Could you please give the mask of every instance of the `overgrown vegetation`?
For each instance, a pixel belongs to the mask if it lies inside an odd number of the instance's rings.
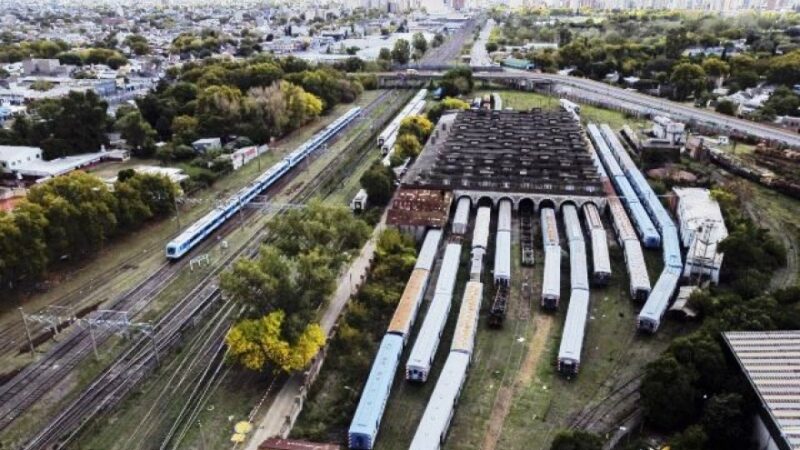
[[[303,210],[292,210],[274,219],[269,225],[274,237],[271,243],[262,246],[258,256],[253,259],[244,258],[237,261],[232,269],[221,275],[220,286],[228,297],[242,305],[245,318],[236,324],[227,339],[232,358],[249,369],[260,371],[268,369],[290,371],[305,368],[324,342],[324,335],[314,320],[316,312],[334,292],[336,277],[341,266],[350,259],[350,254],[363,245],[369,235],[369,225],[354,216],[344,207],[328,206],[315,199]]]
[[[637,77],[633,87],[643,90],[659,89],[660,93],[679,100],[691,98],[702,104],[714,99],[712,92],[716,87],[723,86],[734,92],[755,86],[762,81],[791,88],[800,78],[800,41],[796,25],[800,24],[800,14],[743,14],[733,17],[721,17],[716,14],[667,11],[625,11],[587,17],[563,17],[541,9],[530,9],[512,13],[499,9],[492,14],[501,25],[490,39],[501,50],[509,46],[522,46],[532,42],[558,44],[557,48],[514,49],[510,55],[533,61],[539,69],[549,72],[569,68],[575,69],[571,74],[601,80],[612,74],[619,75],[618,83],[623,83],[623,77]],[[755,119],[772,120],[777,112],[773,108],[756,114]],[[785,91],[780,97],[789,97],[791,102],[800,101],[795,93]],[[789,113],[798,114],[795,107]]]
[[[25,200],[9,213],[0,211],[0,284],[9,290],[41,280],[50,265],[63,260],[78,261],[100,250],[107,241],[119,234],[139,228],[148,220],[168,215],[173,211],[177,187],[166,177],[124,171],[120,174],[112,192],[98,177],[81,172],[76,172],[50,180],[31,188]]]
[[[721,333],[728,331],[754,331],[784,329],[796,329],[800,324],[800,286],[769,293],[763,293],[772,271],[785,263],[785,251],[768,232],[759,228],[741,213],[741,206],[736,196],[721,189],[713,192],[723,208],[730,236],[719,245],[726,255],[723,278],[730,284],[704,291],[697,291],[689,302],[701,314],[702,324],[694,333],[675,339],[660,358],[647,366],[640,391],[646,421],[649,426],[660,431],[675,433],[670,440],[675,449],[717,449],[740,448],[749,438],[752,424],[750,418],[757,405],[734,362],[725,356]]]
[[[351,300],[337,333],[331,341],[328,355],[319,378],[314,384],[298,421],[292,431],[293,437],[330,442],[346,442],[346,429],[353,414],[372,362],[372,358],[386,330],[387,324],[396,307],[416,259],[416,251],[413,239],[393,229],[388,229],[381,235],[377,245],[375,260],[367,280],[355,298]]]

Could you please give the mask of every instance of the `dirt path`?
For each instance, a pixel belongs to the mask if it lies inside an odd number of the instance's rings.
[[[500,437],[503,425],[511,407],[512,401],[515,396],[516,391],[529,385],[543,353],[553,321],[553,316],[538,314],[534,320],[535,328],[526,356],[520,367],[514,382],[510,385],[504,385],[497,392],[490,416],[488,427],[482,446],[482,450],[495,450]]]
[[[797,283],[797,275],[799,271],[800,263],[800,252],[795,237],[779,217],[774,217],[770,212],[768,208],[757,208],[751,203],[746,206],[746,211],[753,221],[768,229],[779,240],[786,250],[787,263],[784,267],[777,269],[774,273],[770,282],[770,289],[778,289],[791,286]]]

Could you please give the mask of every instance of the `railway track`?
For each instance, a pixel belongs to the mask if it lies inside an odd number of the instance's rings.
[[[569,423],[569,427],[573,429],[580,429],[598,433],[608,432],[607,428],[614,424],[621,413],[630,413],[630,407],[636,404],[639,398],[639,389],[643,376],[642,372],[622,382],[614,388],[611,392],[601,399],[578,413]]]
[[[158,322],[154,344],[159,352],[148,351],[148,338],[141,338],[125,352],[73,401],[66,407],[26,445],[25,449],[48,448],[53,445],[61,446],[66,442],[59,442],[65,435],[67,443],[86,422],[100,412],[119,402],[156,364],[157,354],[164,353],[179,343],[182,332],[196,321],[209,306],[219,300],[221,294],[215,282],[217,275],[232,262],[242,255],[253,255],[264,238],[263,232],[257,232],[242,246],[240,251],[232,253],[200,282],[195,289],[167,312]],[[310,199],[330,176],[335,175],[336,163],[348,154],[343,150],[321,173],[292,196],[291,203],[305,202]],[[385,92],[364,109],[365,114],[371,112],[381,104],[390,93]],[[372,130],[363,129],[352,141],[367,140],[373,134]],[[41,384],[38,390],[34,388],[29,392],[41,395]],[[381,121],[392,114],[390,110],[382,116]],[[73,368],[79,358],[70,358]],[[282,214],[287,208],[282,207],[276,214]],[[363,116],[352,124],[362,123]],[[86,338],[80,348],[88,346]],[[340,134],[328,144],[338,141]]]

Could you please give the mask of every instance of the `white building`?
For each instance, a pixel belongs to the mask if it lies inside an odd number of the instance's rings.
[[[652,131],[656,138],[661,139],[669,140],[672,145],[681,145],[685,143],[685,124],[680,122],[676,122],[667,117],[661,116],[656,116],[653,120],[653,124]]]
[[[709,190],[701,188],[673,188],[678,199],[677,216],[678,218],[682,245],[687,248],[686,262],[683,273],[684,277],[707,277],[716,285],[719,281],[719,275],[724,254],[717,250],[718,243],[727,238],[728,232],[719,205],[711,196]]]
[[[2,172],[7,173],[15,172],[27,164],[33,162],[42,160],[42,150],[37,147],[15,146],[0,146],[0,167]]]

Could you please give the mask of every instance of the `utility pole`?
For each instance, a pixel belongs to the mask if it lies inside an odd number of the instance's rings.
[[[181,231],[181,225],[179,209],[177,201],[177,197],[173,194],[173,203],[176,214],[176,220],[179,234]]]
[[[33,343],[28,325],[27,319],[22,307],[18,307],[19,311],[22,317],[23,322],[25,329],[28,342],[31,355],[31,357],[35,359],[35,351]]]

